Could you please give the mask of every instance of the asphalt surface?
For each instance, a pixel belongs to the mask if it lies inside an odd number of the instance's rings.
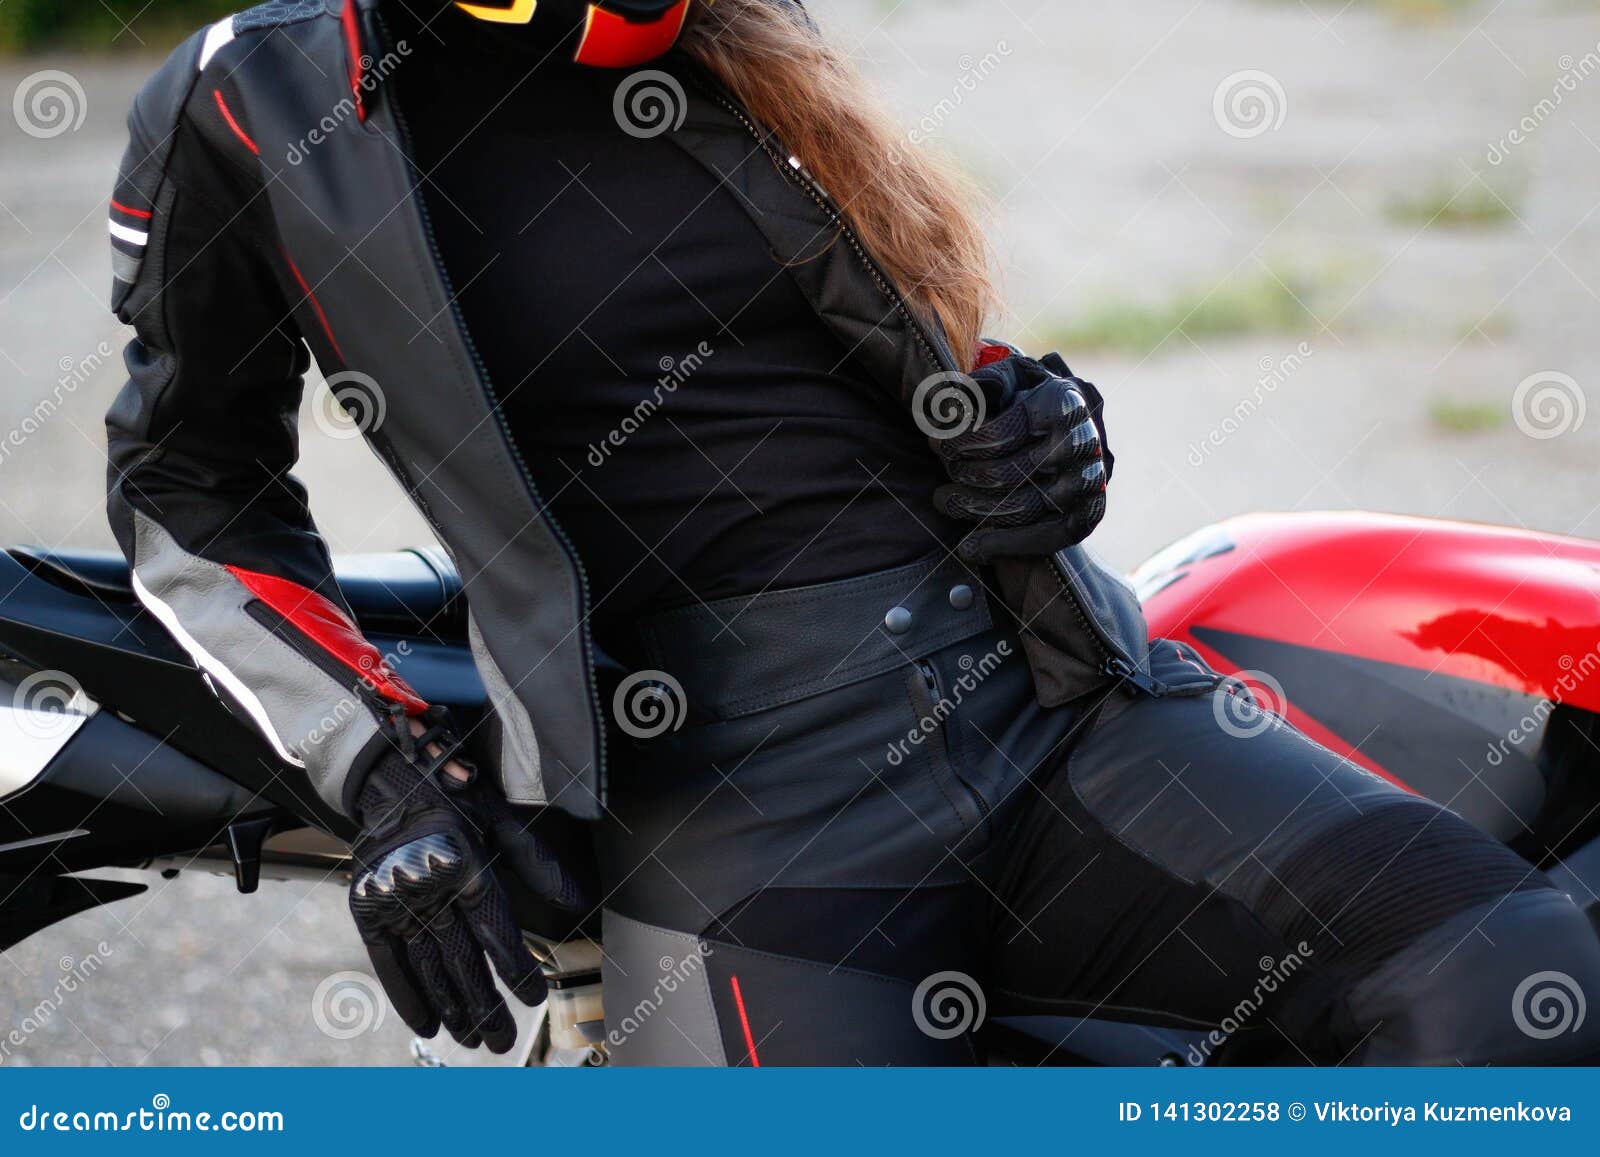
[[[1146,0],[1136,5],[1030,0],[901,4],[838,0],[813,6],[861,51],[904,116],[954,150],[990,190],[1012,318],[995,330],[1030,347],[1113,301],[1200,307],[1218,284],[1282,276],[1313,315],[1251,335],[1169,336],[1151,355],[1067,350],[1075,369],[1103,387],[1119,470],[1099,548],[1124,567],[1191,528],[1251,509],[1370,508],[1513,524],[1587,537],[1600,536],[1600,414],[1600,344],[1595,335],[1600,276],[1600,9],[1578,0],[1464,4],[1432,22],[1398,18],[1379,0],[1342,7],[1221,0]],[[238,897],[229,881],[188,872],[131,901],[60,924],[5,954],[0,969],[0,1064],[406,1064],[408,1034],[389,1011],[324,982],[366,966],[337,889],[292,882]],[[49,69],[70,74],[71,129],[41,140],[0,106],[0,436],[0,541],[104,547],[102,411],[121,382],[116,353],[126,337],[102,302],[109,280],[103,202],[122,146],[121,118],[151,58],[68,58],[0,62],[0,98]],[[370,454],[307,423],[302,470],[321,527],[337,551],[379,550],[425,541],[427,534]],[[1506,200],[1502,219],[1473,226],[1393,214],[1397,199],[1480,200],[1486,182]],[[1264,126],[1217,97],[1226,78],[1252,70],[1233,84],[1264,95]],[[58,999],[61,979],[94,958],[94,975]],[[1292,364],[1268,389],[1258,379]]]

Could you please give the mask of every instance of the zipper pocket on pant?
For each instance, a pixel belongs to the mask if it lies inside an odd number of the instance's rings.
[[[988,803],[960,774],[955,765],[956,754],[951,741],[946,719],[956,710],[944,694],[934,667],[924,659],[915,662],[911,677],[913,702],[918,712],[917,727],[929,736],[926,745],[932,770],[938,786],[967,829],[974,830],[985,825],[989,815]]]

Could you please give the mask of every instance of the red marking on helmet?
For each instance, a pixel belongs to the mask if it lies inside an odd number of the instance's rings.
[[[752,1067],[760,1067],[759,1059],[745,1004],[737,975],[731,975],[731,987],[747,1048],[747,1053]]]
[[[292,581],[228,565],[227,570],[253,595],[284,618],[316,645],[349,669],[387,701],[401,704],[409,715],[419,715],[429,707],[410,686],[389,668],[376,648],[362,636],[357,626],[341,608],[320,594]]]
[[[688,14],[690,0],[681,0],[656,20],[645,23],[634,23],[593,3],[589,5],[584,31],[574,59],[579,64],[604,68],[624,68],[638,65],[665,54],[677,40]]]
[[[214,90],[214,99],[225,121],[234,134],[249,150],[253,154],[260,156],[260,150],[258,146],[243,129],[233,115],[223,95],[219,88]]]
[[[304,299],[310,303],[317,317],[321,327],[335,354],[342,360],[343,356],[328,319],[314,291],[308,284],[295,262],[286,250],[282,251],[284,259],[292,275],[304,295]]]

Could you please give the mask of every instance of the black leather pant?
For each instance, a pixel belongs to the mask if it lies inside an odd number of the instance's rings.
[[[981,1060],[977,1020],[1035,1013],[1184,1027],[1199,1034],[1191,1060],[1446,1064],[1572,1062],[1600,1051],[1600,1016],[1553,1036],[1528,1011],[1544,985],[1600,994],[1600,944],[1581,910],[1520,858],[1441,807],[1403,792],[1236,699],[1237,692],[1170,643],[1155,646],[1153,674],[1173,691],[1159,698],[1114,687],[1065,709],[1040,709],[1017,638],[969,575],[922,565],[847,583],[675,612],[645,624],[648,659],[682,685],[688,718],[682,729],[630,742],[617,758],[602,842],[607,1030],[617,1064],[961,1064]]]

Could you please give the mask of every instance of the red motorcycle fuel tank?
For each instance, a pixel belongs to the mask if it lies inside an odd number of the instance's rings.
[[[1445,804],[1499,838],[1511,840],[1535,827],[1550,795],[1552,721],[1600,712],[1600,544],[1541,533],[1381,513],[1250,514],[1207,527],[1160,551],[1133,573],[1153,635],[1187,644],[1223,673],[1238,675],[1272,708],[1331,750],[1368,770]]]

